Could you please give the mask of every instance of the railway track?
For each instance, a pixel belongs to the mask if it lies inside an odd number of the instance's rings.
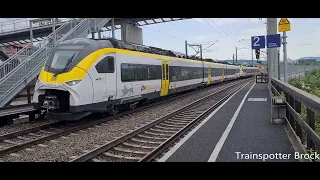
[[[120,162],[131,161],[135,162],[152,161],[156,159],[160,154],[174,142],[191,129],[213,111],[233,94],[252,81],[250,80],[245,83],[237,83],[213,93],[183,107],[176,111],[146,125],[119,138],[105,144],[71,160],[71,162],[83,162],[87,161],[92,162]]]
[[[58,122],[50,123],[35,127],[7,134],[0,136],[0,156],[1,156],[27,148],[37,144],[41,146],[43,142],[56,139],[56,138],[70,134],[93,126],[98,125],[111,120],[115,120],[120,118],[134,113],[140,111],[148,109],[158,105],[166,103],[170,101],[197,93],[197,91],[193,91],[182,95],[179,94],[171,96],[161,101],[157,101],[135,109],[121,113],[117,115],[97,120],[85,121],[81,121],[75,124],[68,123],[62,122]],[[236,81],[232,81],[222,85],[229,87],[228,85],[231,84],[232,87],[235,84],[239,84],[248,80],[244,80]]]

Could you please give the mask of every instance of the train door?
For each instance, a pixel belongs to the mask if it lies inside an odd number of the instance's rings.
[[[168,94],[169,86],[169,65],[167,61],[162,61],[161,70],[162,68],[162,73],[161,88],[160,96],[166,96]]]
[[[208,68],[208,84],[211,84],[211,67],[209,63]]]
[[[221,69],[221,75],[222,73],[221,77],[222,75],[222,80],[223,82],[225,78],[225,74],[226,70],[223,66]]]
[[[115,100],[117,93],[117,88],[116,90],[117,84],[117,77],[116,72],[117,74],[116,67],[116,59],[115,55],[108,54],[107,59],[108,64],[107,69],[108,67],[108,71],[106,74],[106,98],[109,98],[105,101]]]
[[[93,88],[94,96],[93,103],[96,103],[110,100],[114,98],[115,98],[116,92],[116,83],[115,64],[115,60],[114,55],[106,55],[108,56],[103,56],[99,62],[95,65],[96,72],[91,72],[90,75],[92,79],[93,83]]]
[[[93,103],[96,103],[103,102],[106,92],[106,72],[105,67],[104,69],[106,63],[106,59],[105,57],[101,57],[99,62],[99,59],[98,62],[95,66],[95,68],[91,68],[89,71],[89,75],[90,75],[92,79],[93,91]]]

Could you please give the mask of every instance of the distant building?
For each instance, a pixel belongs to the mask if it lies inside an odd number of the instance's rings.
[[[295,61],[294,60],[294,64],[311,64],[317,62],[319,62],[320,64],[320,57],[304,57],[300,58]]]

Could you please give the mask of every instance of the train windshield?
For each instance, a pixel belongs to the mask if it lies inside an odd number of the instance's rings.
[[[77,58],[78,55],[81,50],[83,50],[84,46],[82,45],[59,45],[55,50],[53,56],[49,59],[48,64],[50,67],[50,68],[61,71],[61,70],[64,71],[65,70],[71,65],[75,58]]]
[[[66,50],[60,50],[56,51],[54,55],[52,60],[51,67],[55,69],[64,69],[68,67],[68,66],[76,56],[79,52],[80,51],[75,50],[71,51],[71,50],[66,51]]]

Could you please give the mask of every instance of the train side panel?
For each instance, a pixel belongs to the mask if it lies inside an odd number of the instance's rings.
[[[117,53],[117,59],[116,66],[118,73],[116,78],[117,84],[117,95],[116,99],[120,100],[118,104],[127,103],[144,99],[150,99],[155,98],[160,96],[161,84],[161,61],[151,57],[147,56],[139,56],[121,53]]]
[[[169,94],[195,88],[201,86],[204,81],[207,81],[208,77],[203,78],[203,73],[202,62],[194,62],[175,60],[177,61],[169,61]]]

